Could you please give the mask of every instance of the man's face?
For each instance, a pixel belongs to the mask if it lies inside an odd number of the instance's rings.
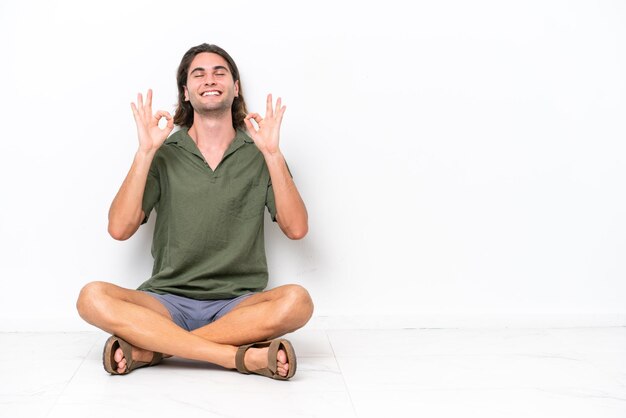
[[[218,54],[205,52],[196,55],[191,64],[188,71],[187,84],[184,89],[185,99],[189,101],[196,112],[200,114],[208,114],[216,112],[220,113],[230,110],[234,99],[239,94],[239,88],[238,81],[234,82],[232,74],[225,59]]]

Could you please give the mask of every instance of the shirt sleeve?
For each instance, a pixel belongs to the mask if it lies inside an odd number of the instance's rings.
[[[275,197],[273,192],[273,188],[270,179],[268,186],[266,198],[266,207],[267,207],[273,222],[276,222],[276,214]]]
[[[275,196],[273,190],[271,176],[269,179],[267,192],[266,199],[266,207],[267,207],[273,222],[277,221],[276,217],[277,213],[275,201]],[[293,178],[292,174],[287,163],[285,162],[288,171],[291,178]]]
[[[158,202],[160,197],[160,188],[158,170],[156,164],[156,158],[152,163],[151,167],[149,171],[144,191],[142,203],[142,207],[145,217],[141,224],[145,224],[147,221],[153,209]]]

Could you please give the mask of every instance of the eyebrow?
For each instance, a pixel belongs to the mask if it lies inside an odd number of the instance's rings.
[[[218,65],[211,68],[214,70],[224,70],[228,71],[228,67],[227,69],[226,67],[221,65]],[[192,74],[197,71],[205,71],[207,70],[203,67],[197,67],[190,71],[189,75],[190,74]]]

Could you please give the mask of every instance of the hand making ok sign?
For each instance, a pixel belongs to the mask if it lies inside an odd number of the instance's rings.
[[[166,111],[160,110],[152,115],[152,90],[148,89],[146,100],[144,104],[142,94],[138,92],[137,101],[137,105],[131,102],[131,106],[137,127],[137,131],[139,139],[139,150],[146,152],[155,151],[160,147],[170,134],[174,126],[173,119],[171,115]],[[167,119],[167,125],[163,128],[159,128],[158,123],[163,118]]]
[[[263,153],[273,154],[279,151],[279,139],[280,127],[286,107],[281,104],[281,98],[278,99],[274,110],[271,93],[267,96],[266,114],[264,119],[257,113],[251,113],[246,116],[245,121],[248,133],[254,141],[258,149]],[[251,119],[255,121],[258,128],[252,123]]]

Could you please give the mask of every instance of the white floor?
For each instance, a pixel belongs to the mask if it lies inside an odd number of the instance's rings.
[[[478,417],[482,418],[549,417],[626,418],[626,328],[575,328],[571,329],[494,329],[302,330],[289,336],[298,354],[298,374],[289,382],[274,381],[260,376],[248,376],[216,367],[177,359],[170,359],[155,367],[138,370],[127,376],[110,376],[102,369],[101,352],[106,336],[102,333],[0,333],[0,418],[35,417],[65,418],[72,417],[298,417]]]

